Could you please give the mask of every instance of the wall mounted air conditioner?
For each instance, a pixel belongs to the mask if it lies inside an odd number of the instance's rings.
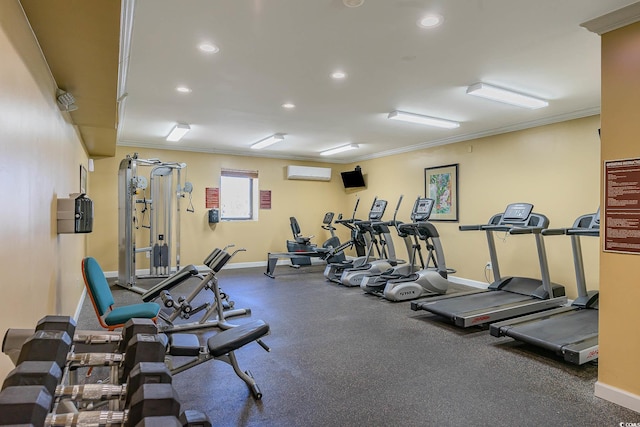
[[[298,166],[288,165],[287,168],[287,179],[292,180],[309,180],[326,181],[330,181],[331,177],[331,168],[310,167],[302,166]]]

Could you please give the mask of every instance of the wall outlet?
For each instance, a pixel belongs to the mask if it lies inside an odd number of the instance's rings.
[[[146,251],[145,254],[146,254],[146,258],[148,258],[149,260],[150,256],[150,252],[148,251]]]
[[[492,264],[490,261],[486,263],[485,268],[485,269],[492,270]]]

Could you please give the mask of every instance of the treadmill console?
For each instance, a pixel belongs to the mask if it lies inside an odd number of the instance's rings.
[[[412,222],[421,222],[426,221],[429,219],[434,204],[434,200],[429,198],[418,198],[415,203],[411,214],[411,218]]]
[[[515,225],[522,224],[526,223],[533,209],[533,205],[526,203],[514,203],[508,205],[505,211],[502,216],[500,224],[508,224]]]
[[[374,203],[369,213],[369,220],[372,221],[377,221],[381,220],[384,214],[387,205],[387,201],[385,200],[377,199]]]

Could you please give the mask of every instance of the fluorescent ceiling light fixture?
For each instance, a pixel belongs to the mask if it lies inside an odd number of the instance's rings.
[[[185,86],[179,86],[175,88],[177,89],[176,90],[181,93],[189,93],[193,91],[189,88]]]
[[[347,151],[360,148],[358,144],[348,144],[346,145],[327,150],[320,152],[320,155],[325,156],[333,155],[336,154]]]
[[[331,76],[332,78],[338,80],[344,79],[348,76],[347,75],[345,72],[341,71],[336,71],[331,74]]]
[[[219,47],[211,43],[202,43],[197,47],[202,51],[208,53],[216,53],[220,51]]]
[[[166,138],[167,141],[175,142],[180,140],[184,135],[190,131],[190,126],[187,124],[178,124],[173,127],[173,128],[169,134]]]
[[[254,149],[261,149],[269,146],[278,142],[280,142],[284,140],[284,135],[280,134],[275,134],[271,136],[270,136],[255,143],[249,148]]]
[[[449,129],[453,129],[457,128],[461,125],[457,122],[444,119],[427,116],[395,110],[389,113],[388,117],[389,119],[421,124],[431,126]]]
[[[444,19],[441,15],[435,14],[430,14],[425,16],[418,21],[418,26],[422,27],[423,28],[433,28],[439,26],[444,20]]]
[[[286,109],[291,109],[295,108],[295,104],[291,103],[286,103],[282,104],[282,107]]]
[[[477,83],[468,87],[467,94],[473,95],[500,102],[531,109],[536,109],[545,107],[549,105],[548,101],[526,95],[483,83]]]

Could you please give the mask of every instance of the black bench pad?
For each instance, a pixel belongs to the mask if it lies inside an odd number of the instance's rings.
[[[145,303],[151,301],[157,298],[163,290],[169,290],[181,283],[192,276],[199,274],[197,268],[193,265],[187,265],[175,274],[160,282],[142,295],[142,299]]]
[[[261,320],[257,320],[223,331],[215,335],[208,339],[207,344],[209,351],[214,357],[218,357],[228,353],[262,337],[268,333],[270,328],[268,324]]]
[[[170,347],[169,350],[169,354],[176,356],[195,356],[199,355],[200,350],[200,346],[199,341],[197,336],[193,334],[177,334],[171,334],[169,338]]]

